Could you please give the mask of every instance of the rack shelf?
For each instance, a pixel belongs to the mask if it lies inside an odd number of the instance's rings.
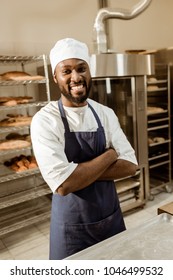
[[[26,151],[30,151],[32,148],[32,146],[28,146],[30,147],[15,149],[11,149],[4,151],[0,151],[0,157],[2,157],[6,155],[9,155],[15,153],[22,153]]]
[[[2,128],[1,126],[0,130],[0,134],[6,133],[15,132],[27,129],[31,128],[30,127],[30,125],[23,125],[25,126],[20,126],[14,127],[10,126],[12,127],[4,127]]]
[[[1,209],[14,205],[27,201],[34,199],[37,197],[45,196],[46,195],[51,193],[50,189],[48,188],[46,184],[42,184],[44,185],[37,186],[35,189],[34,187],[28,190],[25,190],[17,193],[17,192],[4,197],[0,197],[0,209]]]
[[[163,145],[166,143],[170,143],[170,138],[169,140],[165,140],[161,142],[157,142],[155,143],[149,144],[149,147],[151,147]]]
[[[159,87],[161,88],[153,89],[147,89],[147,92],[158,92],[167,91],[167,87]]]
[[[165,79],[161,80],[163,79],[157,80],[156,78],[154,81],[150,81],[150,79],[148,79],[147,82],[148,85],[153,85],[157,84],[155,85],[160,84],[166,83],[167,85],[168,81],[169,80]]]
[[[18,173],[13,171],[8,168],[5,167],[1,165],[2,166],[1,170],[0,183],[2,183],[10,181],[19,179],[34,175],[39,174],[40,172],[40,170],[38,168],[30,169],[26,171],[18,172]]]
[[[148,124],[156,124],[160,122],[169,121],[169,119],[167,116],[166,118],[156,119],[151,119],[153,120],[149,119],[148,121]],[[168,113],[167,110],[166,113]],[[156,115],[156,117],[157,117],[157,116]]]
[[[169,128],[169,124],[164,125],[156,126],[146,129],[149,131],[158,130],[158,129]]]
[[[152,168],[158,167],[164,165],[168,163],[170,163],[170,161],[168,160],[166,161],[165,161],[152,165],[149,166],[149,169],[154,169]]]
[[[17,64],[21,63],[19,64],[24,64],[38,61],[42,61],[44,58],[46,61],[46,57],[45,55],[33,56],[12,56],[4,55],[0,55],[0,63],[5,64],[9,64],[14,65],[15,63]]]
[[[40,222],[50,218],[50,203],[49,199],[45,197],[41,197],[33,200],[32,203],[29,201],[14,205],[10,207],[6,208],[0,210],[0,236],[4,235],[13,231],[19,229],[23,228],[24,226],[28,226],[38,222]]]
[[[140,182],[136,180],[134,180],[131,178],[129,179],[125,179],[125,180],[121,182],[117,182],[116,185],[118,195],[119,194],[123,193],[138,187],[140,186]]]
[[[140,207],[144,207],[145,203],[143,200],[139,199],[137,200],[132,201],[128,200],[126,204],[125,202],[123,203],[122,201],[121,206],[122,212],[124,213],[136,208]]]
[[[21,85],[34,84],[44,84],[46,83],[46,79],[42,79],[40,80],[32,80],[16,81],[0,81],[0,86],[17,86]]]
[[[169,156],[169,153],[164,153],[156,156],[150,157],[149,156],[149,161],[152,161],[153,160],[162,158],[166,156]]]
[[[22,109],[28,108],[41,107],[45,106],[48,102],[46,101],[40,102],[40,101],[38,102],[31,102],[24,104],[20,104],[13,106],[0,106],[0,110],[3,111],[15,109],[19,110]]]

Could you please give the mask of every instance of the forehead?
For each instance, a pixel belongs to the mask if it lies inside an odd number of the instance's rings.
[[[67,59],[62,61],[58,63],[57,67],[60,68],[74,67],[83,66],[88,66],[88,65],[84,60],[73,58],[69,59]]]

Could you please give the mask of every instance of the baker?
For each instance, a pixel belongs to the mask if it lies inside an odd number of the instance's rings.
[[[128,141],[119,124],[118,119],[113,110],[90,99],[89,94],[92,82],[89,65],[89,54],[88,47],[84,43],[71,38],[65,38],[57,42],[50,52],[50,59],[52,70],[54,80],[61,92],[61,98],[57,101],[52,101],[35,114],[32,120],[31,127],[31,134],[34,152],[38,164],[43,177],[53,192],[52,203],[50,233],[50,259],[55,260],[62,259],[67,257],[101,241],[125,230],[125,226],[115,186],[114,180],[123,177],[135,174],[137,167],[137,161],[135,155],[134,150]]]

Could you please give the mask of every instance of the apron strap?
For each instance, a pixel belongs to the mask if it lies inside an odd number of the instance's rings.
[[[100,120],[96,112],[92,106],[88,103],[89,108],[90,108],[94,115],[97,122],[99,128],[102,127],[101,121]]]
[[[65,113],[62,103],[62,101],[60,98],[58,101],[58,105],[61,116],[65,129],[65,131],[70,132],[69,126]]]

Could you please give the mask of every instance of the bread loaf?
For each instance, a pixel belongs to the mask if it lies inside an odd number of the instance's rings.
[[[16,97],[10,96],[8,97],[0,97],[0,105],[3,106],[14,106],[18,104],[24,104],[29,102],[32,98],[33,97],[27,96],[20,96]]]
[[[8,141],[4,141],[0,143],[0,151],[4,151],[9,150],[18,149],[25,148],[31,146],[31,143],[27,141],[23,140],[6,140]]]
[[[40,80],[45,78],[44,76],[36,75],[35,76],[31,76],[31,75],[25,72],[19,71],[9,71],[11,72],[7,72],[0,74],[0,81],[17,81],[34,80]]]
[[[21,126],[30,125],[32,118],[31,116],[15,115],[8,114],[6,118],[0,121],[0,127],[6,127]]]
[[[149,114],[160,113],[164,111],[164,109],[160,107],[149,107],[148,105],[147,110],[147,114]]]
[[[25,171],[29,169],[37,168],[38,166],[36,160],[34,156],[30,156],[20,155],[19,157],[15,157],[13,158],[9,161],[4,162],[4,165],[8,167],[14,171],[16,172],[20,172]]]

